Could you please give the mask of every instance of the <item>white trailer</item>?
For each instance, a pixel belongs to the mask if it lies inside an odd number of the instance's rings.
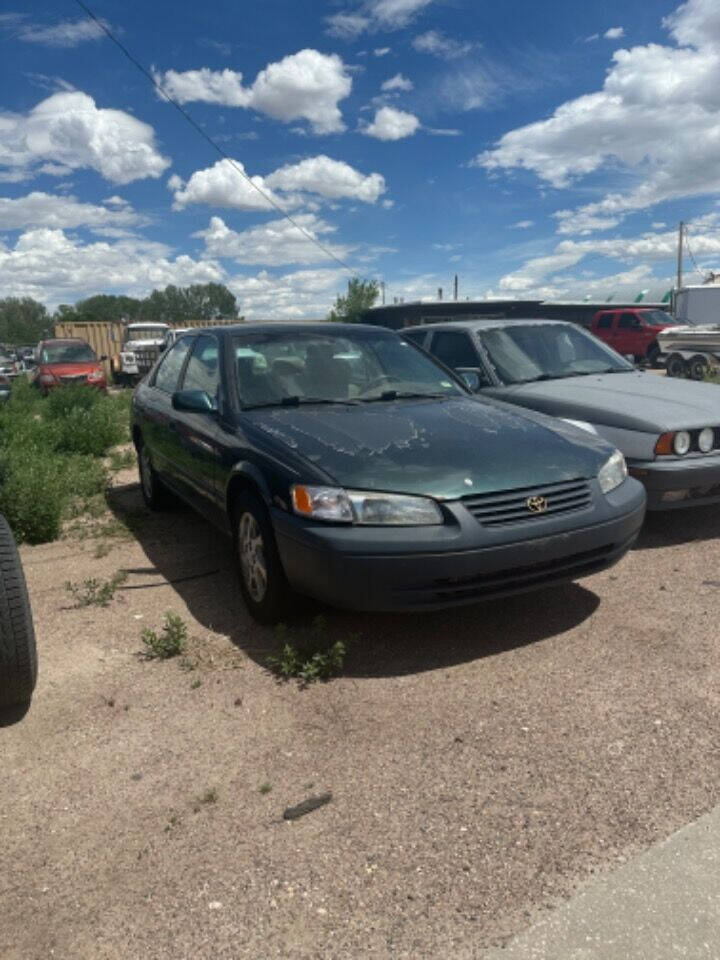
[[[676,290],[673,299],[673,310],[676,324],[661,331],[657,339],[661,350],[660,361],[664,363],[668,376],[687,377],[697,380],[704,380],[710,371],[717,373],[720,363],[720,284],[707,284],[682,287]]]

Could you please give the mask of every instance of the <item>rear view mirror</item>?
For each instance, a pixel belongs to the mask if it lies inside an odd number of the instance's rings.
[[[188,412],[205,413],[205,414],[215,412],[217,408],[215,402],[206,391],[199,390],[183,390],[175,392],[172,396],[172,406],[175,410]]]

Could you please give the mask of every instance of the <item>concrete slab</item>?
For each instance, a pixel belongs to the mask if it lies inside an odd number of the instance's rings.
[[[680,960],[716,960],[720,955],[720,806],[609,875],[594,881],[539,924],[513,939],[507,946],[483,953],[483,960]]]

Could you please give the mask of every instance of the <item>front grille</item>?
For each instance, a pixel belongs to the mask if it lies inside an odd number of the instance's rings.
[[[70,384],[73,383],[84,383],[87,378],[87,374],[78,374],[76,375],[61,375],[60,378],[61,382]]]
[[[587,480],[581,479],[538,487],[532,487],[503,492],[469,496],[462,498],[462,502],[472,515],[484,526],[495,526],[547,517],[587,508],[591,502],[591,491]],[[544,509],[533,513],[528,504],[539,499],[544,503]]]

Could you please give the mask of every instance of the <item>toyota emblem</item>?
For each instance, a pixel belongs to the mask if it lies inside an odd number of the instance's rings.
[[[548,506],[546,498],[542,496],[534,496],[526,499],[526,505],[529,511],[536,514],[542,513],[546,511]]]

